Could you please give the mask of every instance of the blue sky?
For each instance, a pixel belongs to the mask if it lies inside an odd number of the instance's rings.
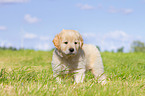
[[[0,46],[13,46],[17,48],[21,47],[34,49],[39,50],[50,50],[54,47],[52,41],[55,35],[63,29],[71,29],[79,31],[82,35],[84,39],[84,43],[88,43],[100,46],[101,51],[107,50],[111,51],[124,46],[126,52],[130,51],[130,46],[131,42],[135,40],[139,40],[145,43],[145,0],[0,0]]]

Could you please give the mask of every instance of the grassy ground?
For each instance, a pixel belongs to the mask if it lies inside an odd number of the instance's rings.
[[[93,75],[89,72],[87,72],[86,78],[84,82],[85,83],[74,85],[72,81],[71,83],[71,78],[66,78],[62,84],[58,84],[52,76],[51,60],[52,56],[52,52],[35,51],[27,50],[25,50],[20,51],[0,51],[0,94],[1,96],[6,95],[21,95],[30,96],[34,95],[35,96],[39,95],[40,96],[44,95],[45,96],[51,95],[74,96],[144,96],[145,94],[145,53],[101,53],[102,55],[103,60],[105,69],[105,72],[107,76],[107,84],[103,86],[99,84],[93,79]]]

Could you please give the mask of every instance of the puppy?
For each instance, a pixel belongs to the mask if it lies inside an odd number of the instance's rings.
[[[74,77],[75,83],[79,83],[83,82],[85,76],[85,72],[88,70],[92,70],[91,71],[97,80],[98,78],[98,82],[100,82],[103,84],[107,83],[106,82],[106,78],[104,73],[104,69],[102,61],[101,56],[96,46],[85,44],[83,44],[83,39],[82,37],[77,31],[73,30],[65,30],[63,29],[58,35],[57,34],[53,40],[54,45],[56,48],[53,53],[52,61],[53,75],[57,80],[60,84],[61,82],[61,77],[60,79],[58,75],[63,74],[74,73]]]

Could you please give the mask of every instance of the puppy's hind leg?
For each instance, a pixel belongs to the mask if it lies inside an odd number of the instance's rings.
[[[95,77],[95,79],[97,79],[99,84],[100,82],[103,86],[104,85],[107,83],[106,78],[106,77],[103,70],[98,70],[94,69],[96,70],[93,69],[91,70],[93,74]]]

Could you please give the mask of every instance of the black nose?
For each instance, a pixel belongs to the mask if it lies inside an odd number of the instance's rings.
[[[74,52],[74,48],[70,48],[69,50],[70,52]]]

